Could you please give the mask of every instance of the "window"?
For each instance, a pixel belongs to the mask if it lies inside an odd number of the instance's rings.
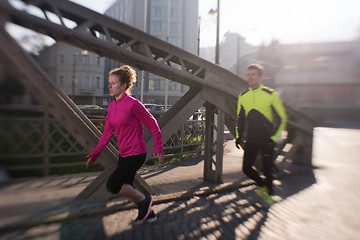
[[[173,8],[172,6],[170,14],[171,18],[182,18],[182,9],[177,7],[175,9],[175,7]]]
[[[120,15],[119,12],[119,8],[115,7],[115,12],[114,17],[115,19],[119,19]]]
[[[58,85],[62,87],[63,85],[64,87],[64,76],[62,75],[60,75],[58,81]]]
[[[170,27],[170,31],[172,32],[176,32],[181,33],[182,31],[182,26],[181,22],[171,22]]]
[[[97,66],[100,66],[101,64],[101,60],[100,56],[97,56],[97,61],[96,59]]]
[[[78,58],[77,54],[72,54],[70,58],[70,64],[73,64],[71,65],[77,64]]]
[[[152,21],[150,25],[150,30],[153,32],[166,32],[166,24],[164,22],[160,21]]]
[[[73,74],[69,77],[72,77],[70,79],[69,86],[71,87],[75,86],[76,88],[77,84],[77,78],[76,73],[74,76]]]
[[[91,85],[90,82],[90,77],[89,76],[85,76],[84,79],[83,84],[83,88],[86,90],[90,90]]]
[[[169,90],[176,91],[180,91],[181,90],[180,86],[181,85],[173,81],[169,81]]]
[[[166,11],[165,7],[157,6],[153,7],[151,9],[151,17],[165,17],[166,15]]]
[[[99,76],[97,76],[96,79],[96,88],[100,88],[100,86],[101,80]]]
[[[154,31],[159,31],[157,32],[161,31],[161,27],[162,23],[161,21],[153,21],[151,25],[151,30]]]
[[[65,63],[64,56],[65,55],[61,54],[59,56],[59,64],[64,64]]]
[[[169,40],[169,43],[176,46],[181,47],[182,45],[182,39],[179,37],[175,37],[171,36]]]
[[[161,80],[159,79],[150,79],[149,82],[149,90],[161,90]]]
[[[86,65],[90,65],[91,64],[90,59],[90,55],[83,55],[83,64]]]

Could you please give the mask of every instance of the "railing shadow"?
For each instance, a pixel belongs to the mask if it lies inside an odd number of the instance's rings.
[[[114,237],[119,239],[123,236],[134,236],[135,232],[141,232],[143,237],[146,232],[154,232],[154,229],[158,229],[158,238],[163,239],[199,239],[204,237],[212,239],[256,239],[260,236],[261,230],[266,221],[269,210],[258,197],[255,192],[255,185],[249,185],[249,186],[233,190],[234,191],[212,194],[208,196],[194,197],[186,201],[179,201],[173,202],[167,206],[158,210],[158,219],[156,223],[133,227],[127,231],[121,233]],[[293,195],[298,193],[309,187],[316,182],[313,172],[310,170],[293,175],[289,175],[279,181],[275,188],[276,194],[275,198],[280,203]]]
[[[204,160],[204,156],[199,156],[195,158],[189,158],[179,161],[166,164],[149,166],[139,169],[139,173],[145,180],[164,173],[179,167],[184,167],[196,165],[200,162]]]
[[[72,220],[72,221],[61,223],[60,234],[61,239],[72,239],[75,235],[77,239],[258,239],[266,227],[269,211],[278,204],[295,194],[301,192],[315,183],[315,179],[313,171],[309,170],[295,174],[289,175],[279,180],[275,188],[277,203],[270,208],[264,205],[255,192],[256,186],[252,184],[229,191],[200,196],[195,196],[188,199],[179,200],[166,203],[155,204],[153,208],[157,213],[158,218],[156,222],[137,225],[132,225],[132,222],[136,216],[137,210],[128,210],[90,218]]]
[[[267,223],[268,213],[292,196],[308,188],[316,182],[313,172],[310,168],[304,171],[287,175],[277,180],[275,184],[276,204],[268,209],[255,193],[256,186],[251,183],[242,187],[229,188],[225,191],[219,191],[203,195],[191,196],[193,189],[186,192],[171,201],[154,203],[153,209],[157,214],[158,218],[156,222],[137,225],[132,224],[137,214],[137,210],[133,209],[92,216],[84,216],[80,218],[73,218],[65,221],[19,229],[0,234],[0,236],[9,237],[15,239],[41,238],[52,239],[203,239],[258,239],[265,230],[270,227]],[[209,184],[210,189],[216,188],[215,184]],[[272,215],[277,214],[277,210],[272,212]],[[287,214],[285,211],[281,217]],[[288,205],[284,204],[282,208]]]

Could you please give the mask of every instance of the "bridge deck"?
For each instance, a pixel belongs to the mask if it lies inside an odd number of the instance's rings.
[[[202,162],[195,159],[175,164],[166,165],[160,168],[143,169],[141,175],[160,192],[170,195],[156,197],[154,208],[159,214],[158,223],[132,227],[131,222],[136,216],[136,210],[130,206],[115,212],[106,212],[104,206],[94,206],[91,210],[103,208],[103,212],[90,217],[81,218],[68,222],[62,221],[48,225],[40,225],[29,227],[29,232],[18,228],[3,232],[0,237],[17,236],[19,239],[39,235],[57,240],[65,236],[79,236],[86,233],[88,237],[100,238],[113,237],[117,239],[155,236],[166,239],[178,239],[182,235],[196,239],[206,236],[222,237],[231,239],[247,237],[265,239],[356,239],[360,233],[359,208],[358,200],[360,196],[359,186],[360,178],[359,172],[360,166],[358,159],[360,144],[360,130],[317,128],[314,134],[314,148],[313,155],[314,169],[290,165],[297,174],[280,176],[275,189],[277,203],[270,208],[263,208],[254,193],[254,184],[239,188],[244,176],[240,171],[241,165],[238,161],[242,154],[233,145],[233,140],[227,141],[224,156],[224,184],[210,184],[199,179],[202,175]],[[90,175],[84,176],[75,175],[65,177],[36,179],[31,181],[18,181],[4,185],[0,189],[1,197],[1,222],[9,222],[17,213],[22,221],[13,222],[14,227],[28,224],[42,210],[52,210],[53,216],[62,216],[58,213],[64,213],[64,203],[84,188],[95,177]],[[206,186],[225,190],[206,194],[206,189],[196,197],[180,197],[187,194],[173,194],[174,191],[185,191],[189,193]],[[75,225],[84,227],[81,232]],[[112,199],[113,204],[122,199]],[[40,186],[44,191],[39,192]],[[168,196],[168,201],[163,199]]]

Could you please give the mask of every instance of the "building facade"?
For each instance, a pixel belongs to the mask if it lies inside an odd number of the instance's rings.
[[[183,49],[191,53],[196,54],[197,50],[198,18],[198,0],[118,0],[106,10],[104,14],[124,23],[128,24],[142,31],[144,31],[160,39]],[[168,95],[167,102],[170,106],[173,104],[185,94],[189,87],[180,84],[146,72],[137,71],[138,76],[138,80],[132,91],[133,96],[140,99],[141,93],[141,81],[144,81],[143,98],[143,103],[148,103],[165,104],[165,95]],[[105,71],[104,78],[108,79],[108,72],[112,69],[120,66],[122,64],[107,58],[105,61]]]
[[[237,33],[228,32],[224,34],[224,35],[219,45],[220,50],[219,57],[219,65],[224,68],[227,69],[245,79],[246,77],[246,66],[252,62],[257,60],[258,56],[259,46],[253,46],[247,43],[244,37]],[[215,47],[200,48],[200,57],[201,57],[211,62],[215,62]]]
[[[360,41],[352,41],[350,42],[342,42],[305,44],[283,45],[278,47],[278,53],[281,58],[281,66],[276,75],[276,86],[281,89],[283,99],[291,106],[307,114],[317,120],[330,126],[337,126],[360,127],[360,48],[359,50]]]
[[[321,126],[330,126],[353,127],[360,128],[360,47],[360,40],[344,42],[334,42],[284,45],[274,40],[269,45],[255,46],[251,46],[242,41],[242,39],[233,34],[229,35],[223,39],[220,45],[220,65],[237,74],[244,79],[246,79],[246,69],[248,65],[255,62],[260,63],[265,67],[263,83],[268,86],[275,88],[280,94],[283,101],[289,106],[307,115],[317,121]],[[215,51],[214,48],[208,49],[201,49],[200,53],[211,60]]]
[[[103,106],[104,84],[104,59],[95,54],[61,42],[58,42],[51,46],[46,48],[40,52],[38,59],[39,63],[52,79],[68,96],[72,98],[75,103],[82,105],[87,104]]]

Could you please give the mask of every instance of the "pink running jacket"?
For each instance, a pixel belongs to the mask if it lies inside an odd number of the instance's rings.
[[[118,101],[114,101],[109,105],[105,122],[104,130],[97,146],[89,155],[94,163],[98,157],[110,140],[115,130],[119,149],[119,153],[121,157],[126,157],[146,153],[147,151],[143,135],[142,122],[145,126],[154,137],[154,153],[163,154],[163,144],[161,132],[156,120],[152,115],[139,101],[125,93]]]

